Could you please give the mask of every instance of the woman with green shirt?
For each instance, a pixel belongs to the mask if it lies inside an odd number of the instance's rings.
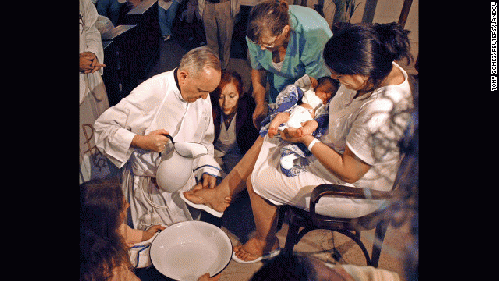
[[[326,43],[333,35],[325,19],[314,10],[307,7],[293,5],[289,6],[285,0],[262,2],[253,7],[249,16],[246,39],[251,61],[251,77],[253,89],[253,94],[256,104],[253,120],[255,127],[259,128],[259,124],[268,112],[268,103],[274,103],[278,94],[287,85],[293,84],[296,80],[306,74],[315,79],[331,75],[325,64],[323,57],[323,50]],[[270,92],[266,95],[265,81],[270,82]]]

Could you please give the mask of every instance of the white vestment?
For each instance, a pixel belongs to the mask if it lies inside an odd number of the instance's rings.
[[[199,180],[204,172],[219,177],[220,168],[213,156],[214,124],[213,126],[211,103],[210,99],[199,99],[192,103],[188,103],[183,100],[174,78],[174,70],[156,75],[140,84],[127,97],[122,99],[117,105],[108,109],[95,123],[96,146],[118,167],[125,167],[123,173],[123,191],[130,204],[130,208],[134,229],[144,229],[147,225],[161,223],[167,225],[186,220],[193,220],[185,204],[179,197],[179,192],[190,190],[196,183],[194,176]],[[174,193],[162,192],[158,187],[155,180],[155,175],[161,160],[160,153],[134,148],[129,145],[136,134],[145,135],[160,129],[166,129],[176,142],[193,142],[200,143],[207,147],[208,154],[195,159],[193,163],[192,175],[183,188]],[[173,149],[171,145],[167,145],[167,153],[169,149]]]
[[[109,106],[106,90],[101,76],[103,72],[103,67],[100,70],[93,73],[84,74],[80,72],[79,77],[80,93],[79,97],[80,141],[80,182],[89,180],[95,177],[100,177],[106,174],[110,173],[108,163],[95,147],[93,125],[95,121]],[[104,54],[102,46],[101,35],[97,29],[95,24],[98,18],[98,14],[94,5],[90,0],[79,0],[80,21],[79,26],[79,53],[89,52],[94,53],[98,59],[100,63],[104,63]]]

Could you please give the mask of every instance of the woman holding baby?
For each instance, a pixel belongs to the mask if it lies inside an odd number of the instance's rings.
[[[279,242],[276,235],[277,206],[286,204],[308,210],[311,192],[317,185],[332,183],[362,188],[367,187],[381,191],[391,190],[399,164],[399,152],[397,144],[402,137],[410,119],[413,102],[407,74],[395,61],[405,58],[411,60],[408,32],[396,23],[384,24],[344,24],[334,29],[332,38],[327,42],[323,51],[325,62],[331,71],[331,77],[340,81],[340,86],[336,94],[329,102],[329,122],[327,132],[318,139],[309,134],[296,138],[289,137],[293,129],[287,129],[280,133],[281,138],[260,137],[226,178],[214,189],[204,189],[199,187],[184,194],[190,205],[201,204],[222,213],[230,203],[230,199],[244,187],[241,183],[245,183],[250,197],[256,228],[256,235],[243,245],[235,247],[233,258],[239,262],[255,262],[276,254],[279,248]],[[316,208],[316,213],[336,217],[353,218],[365,215],[383,206],[384,200],[368,200],[339,198],[330,196],[320,200]],[[308,158],[309,163],[302,172],[289,178],[277,168],[282,146],[291,143],[302,143],[313,154]]]

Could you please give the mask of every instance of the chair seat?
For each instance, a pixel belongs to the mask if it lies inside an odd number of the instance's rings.
[[[338,232],[347,236],[357,243],[363,252],[368,265],[377,267],[383,241],[389,221],[386,217],[385,207],[378,209],[373,212],[361,217],[353,218],[344,218],[321,215],[315,213],[315,206],[321,197],[325,195],[335,195],[348,196],[352,198],[374,199],[388,199],[392,193],[384,192],[376,192],[361,190],[344,186],[327,184],[317,186],[312,193],[310,212],[293,206],[281,207],[290,214],[290,224],[286,239],[285,251],[292,252],[294,247],[304,235],[310,231],[317,229],[324,229]],[[360,231],[365,231],[375,229],[375,239],[373,245],[371,257],[360,238]],[[365,194],[369,192],[369,198]],[[305,228],[300,230],[301,226]]]

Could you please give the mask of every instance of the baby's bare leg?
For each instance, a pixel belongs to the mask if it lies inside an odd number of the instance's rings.
[[[302,128],[301,127],[302,135],[311,135],[318,127],[318,122],[315,120],[309,120],[305,122],[304,121]]]
[[[269,124],[268,135],[269,137],[273,137],[277,134],[278,128],[280,125],[288,121],[290,117],[290,113],[286,112],[282,112],[282,113],[277,114],[275,118],[271,121],[270,126]]]

